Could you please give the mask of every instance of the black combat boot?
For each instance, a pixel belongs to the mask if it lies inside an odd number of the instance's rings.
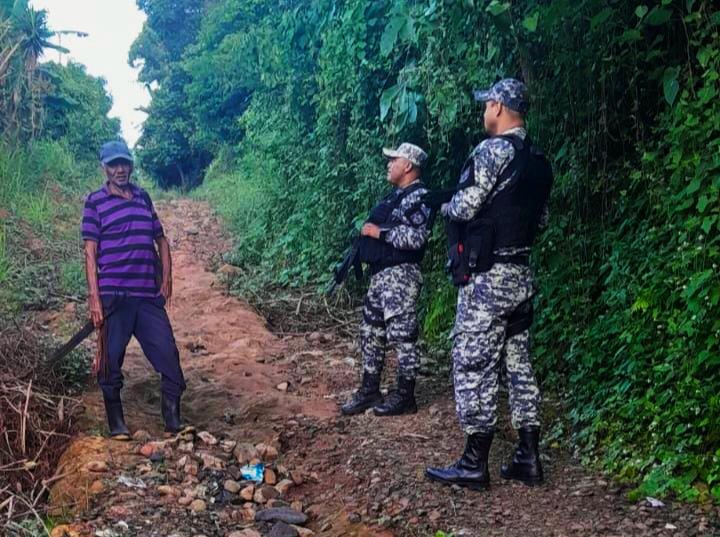
[[[464,453],[456,463],[446,468],[426,468],[425,475],[430,479],[448,485],[457,485],[476,490],[487,488],[489,484],[488,457],[494,433],[490,433],[475,433],[467,437]]]
[[[417,408],[414,395],[415,385],[415,379],[411,379],[398,374],[397,384],[397,388],[389,393],[385,399],[384,402],[374,407],[373,411],[376,416],[392,416],[406,414],[417,413]]]
[[[344,415],[353,415],[361,413],[377,404],[382,402],[382,395],[380,392],[380,374],[371,374],[364,371],[363,374],[361,388],[353,394],[352,399],[341,407],[341,413]]]
[[[165,425],[165,431],[166,435],[170,435],[187,432],[190,432],[195,429],[181,420],[180,413],[180,396],[174,397],[162,394],[161,401],[161,410]]]
[[[539,452],[539,440],[540,432],[538,427],[524,427],[518,430],[519,442],[512,459],[508,464],[501,465],[501,476],[506,479],[512,479],[520,481],[530,486],[542,483],[544,478]]]
[[[108,395],[103,394],[104,404],[111,438],[116,440],[125,441],[130,440],[130,432],[124,420],[123,408],[119,392]]]

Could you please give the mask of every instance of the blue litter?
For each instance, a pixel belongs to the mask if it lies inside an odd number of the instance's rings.
[[[260,463],[253,465],[246,465],[241,468],[240,471],[243,479],[258,482],[258,483],[263,482],[264,478],[264,464]]]

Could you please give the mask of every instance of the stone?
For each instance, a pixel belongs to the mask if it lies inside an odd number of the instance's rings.
[[[355,524],[360,523],[362,519],[361,520],[361,516],[358,513],[352,512],[347,515],[347,519],[349,523]]]
[[[265,461],[270,462],[275,461],[278,457],[278,450],[273,446],[268,444],[262,443],[258,443],[255,447],[257,453],[260,458]]]
[[[199,456],[202,461],[203,467],[208,469],[219,470],[224,469],[225,465],[223,461],[217,457],[208,453],[202,452],[204,453],[199,453]]]
[[[290,508],[269,508],[257,512],[255,518],[256,521],[272,522],[284,522],[288,524],[304,525],[308,521],[308,517],[303,513]]]
[[[255,520],[256,510],[254,506],[251,504],[242,508],[241,514],[242,520],[247,522]]]
[[[257,457],[258,455],[256,448],[252,444],[246,443],[238,443],[233,450],[233,455],[241,466],[249,463],[253,459]]]
[[[190,508],[194,513],[199,514],[205,512],[207,508],[207,505],[205,501],[200,499],[195,499],[197,500],[193,500],[190,504]]]
[[[107,463],[103,461],[89,461],[85,466],[86,470],[92,472],[101,473],[106,472],[110,469]]]
[[[192,441],[183,441],[178,444],[178,450],[185,453],[192,453],[194,450],[194,445]]]
[[[241,490],[240,493],[240,497],[245,500],[250,501],[252,501],[254,495],[255,489],[254,485],[249,485]]]
[[[189,496],[183,496],[178,499],[178,504],[182,506],[187,506],[191,504],[193,500],[193,498]]]
[[[105,486],[101,480],[96,480],[90,485],[89,492],[94,495],[100,494],[101,493],[105,490]]]
[[[429,513],[428,517],[431,522],[435,522],[440,519],[442,515],[441,514],[438,510],[434,510]]]
[[[148,431],[140,429],[135,432],[132,436],[132,437],[135,441],[145,443],[149,442],[152,438],[152,437]]]
[[[250,528],[245,529],[240,531],[234,531],[226,535],[226,537],[263,537],[260,533],[255,530]]]
[[[217,438],[210,433],[206,431],[202,431],[197,434],[197,435],[205,444],[210,445],[216,445],[219,443],[218,442]]]
[[[151,462],[158,463],[162,462],[164,461],[164,457],[163,453],[159,451],[156,451],[151,454],[149,458]]]
[[[291,508],[294,510],[302,513],[304,509],[303,508],[303,502],[300,500],[296,500],[291,502]]]
[[[277,389],[282,392],[287,392],[289,387],[289,383],[287,382],[282,382],[276,386]]]
[[[277,476],[275,472],[275,471],[270,468],[266,468],[264,472],[264,482],[268,485],[273,486],[277,484]]]
[[[290,488],[294,487],[294,483],[292,480],[288,479],[283,479],[275,486],[276,490],[282,495],[286,495]]]
[[[232,453],[236,446],[237,446],[237,442],[233,440],[222,440],[220,443],[221,449],[226,453]]]
[[[139,452],[141,455],[147,458],[150,458],[152,454],[156,451],[156,445],[151,442],[149,442],[140,447]]]
[[[241,485],[236,481],[232,480],[226,480],[224,483],[224,489],[229,492],[234,494],[238,493],[241,489]]]
[[[161,496],[179,496],[180,494],[179,490],[175,487],[167,485],[161,485],[156,488]]]
[[[297,534],[301,537],[313,537],[315,536],[315,532],[307,528],[305,528],[301,526],[295,525],[290,525],[299,533]]]
[[[291,526],[284,522],[278,522],[273,525],[269,534],[269,537],[298,537],[298,532]]]
[[[183,455],[176,463],[176,468],[180,469],[184,469],[184,468],[188,463],[190,460],[189,456],[185,455]]]

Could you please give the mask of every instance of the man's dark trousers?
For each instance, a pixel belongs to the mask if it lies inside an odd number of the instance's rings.
[[[105,396],[113,399],[118,396],[123,384],[123,375],[121,370],[124,360],[126,348],[132,336],[137,339],[144,353],[156,371],[161,374],[161,392],[172,399],[178,399],[186,387],[179,359],[179,354],[169,319],[165,310],[165,300],[162,296],[155,298],[145,298],[114,296],[101,296],[104,312],[112,310],[112,314],[106,319],[107,329],[108,368],[106,376],[102,371],[98,374],[98,382]]]

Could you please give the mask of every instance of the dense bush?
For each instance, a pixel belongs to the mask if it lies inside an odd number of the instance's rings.
[[[491,84],[497,76],[521,76],[529,83],[533,97],[529,132],[552,156],[556,172],[551,225],[538,246],[534,262],[539,273],[538,318],[535,327],[535,355],[544,386],[567,397],[574,436],[588,459],[596,459],[619,477],[642,483],[638,493],[675,492],[688,499],[720,495],[719,388],[720,282],[718,278],[718,194],[720,170],[718,80],[720,12],[712,1],[547,0],[510,3],[500,0],[431,0],[398,2],[386,0],[220,0],[207,4],[198,28],[192,17],[193,39],[168,69],[181,70],[188,83],[173,93],[188,110],[186,128],[216,158],[201,189],[234,226],[238,242],[236,262],[257,268],[265,278],[293,286],[322,283],[370,205],[386,188],[380,147],[410,140],[430,150],[431,164],[425,180],[433,186],[454,183],[463,160],[482,136],[481,108],[471,101],[471,89]],[[438,226],[426,265],[424,337],[438,344],[453,321],[455,293],[442,276],[442,234]]]

